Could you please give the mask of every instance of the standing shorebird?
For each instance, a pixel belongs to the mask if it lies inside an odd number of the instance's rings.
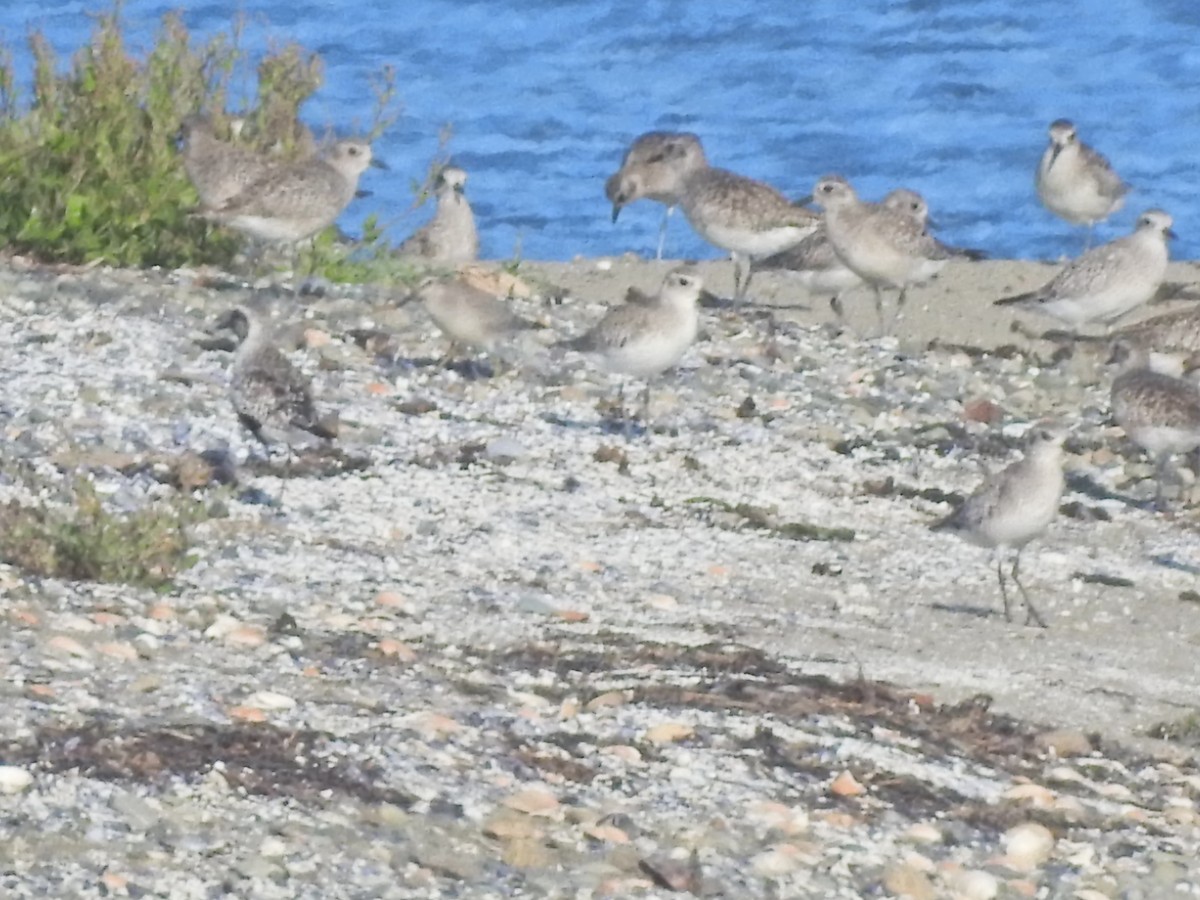
[[[216,324],[216,329],[230,329],[239,341],[231,372],[230,397],[239,421],[269,452],[272,447],[282,445],[286,451],[286,467],[290,474],[293,447],[303,444],[309,435],[328,440],[337,437],[336,419],[332,417],[319,418],[313,399],[309,379],[298,371],[270,339],[262,322],[250,309],[239,305],[223,315]]]
[[[601,320],[583,335],[562,345],[590,356],[606,371],[646,380],[642,409],[642,422],[648,422],[650,398],[650,379],[675,365],[695,340],[699,325],[697,302],[703,288],[702,278],[690,267],[680,267],[667,274],[658,293],[652,297],[631,291],[624,304],[610,309]]]
[[[1175,236],[1172,217],[1162,210],[1152,209],[1140,215],[1133,233],[1088,251],[1070,263],[1043,287],[1035,291],[994,301],[995,305],[1012,305],[1046,314],[1065,322],[1076,331],[1083,325],[1093,322],[1110,323],[1153,298],[1161,286],[1166,274],[1169,255],[1167,241]]]
[[[927,281],[935,275],[954,257],[977,258],[978,254],[948,247],[924,231],[925,224],[905,209],[861,201],[847,180],[836,174],[819,179],[811,199],[825,210],[823,219],[827,236],[836,255],[849,269],[872,287],[882,333],[889,334],[903,308],[908,287]],[[883,288],[893,288],[899,291],[894,312],[889,321],[883,317]]]
[[[794,247],[759,263],[758,269],[775,269],[784,271],[801,284],[811,296],[830,296],[830,304],[840,323],[845,321],[844,309],[841,299],[842,294],[864,282],[836,253],[822,221],[817,230]],[[884,207],[911,217],[925,231],[928,223],[929,209],[923,197],[915,191],[900,188],[892,191],[881,201]],[[982,252],[942,246],[951,257],[975,260],[985,258]]]
[[[338,141],[326,155],[270,168],[267,172],[222,205],[200,212],[204,217],[264,241],[284,243],[291,245],[293,274],[296,267],[297,245],[332,224],[356,195],[359,178],[369,165],[383,166],[381,162],[373,161],[370,147],[365,141]]]
[[[476,260],[479,252],[479,241],[474,215],[464,192],[467,174],[462,168],[447,166],[438,173],[435,187],[436,209],[433,219],[400,244],[396,251],[398,255],[417,256],[438,264],[455,265]]]
[[[1035,181],[1038,194],[1043,204],[1053,213],[1071,223],[1088,227],[1086,249],[1090,246],[1095,224],[1120,209],[1130,188],[1117,174],[1105,157],[1080,140],[1073,122],[1059,118],[1049,126],[1049,143],[1040,160]]]
[[[755,261],[789,249],[816,231],[820,218],[814,211],[791,201],[767,184],[726,170],[705,165],[692,170],[682,181],[680,205],[692,228],[706,241],[730,253],[734,266],[734,301],[745,299],[753,273]],[[746,260],[743,274],[742,258]]]
[[[1111,404],[1114,419],[1132,441],[1144,450],[1155,461],[1157,481],[1155,506],[1160,509],[1165,508],[1165,489],[1173,455],[1190,452],[1200,446],[1200,387],[1193,381],[1154,368],[1148,351],[1126,340],[1120,340],[1114,343],[1112,361],[1123,365],[1111,387]]]
[[[517,315],[504,300],[459,279],[442,279],[431,277],[424,279],[408,299],[419,298],[430,317],[451,343],[443,360],[452,360],[457,344],[463,344],[490,353],[505,346],[520,332],[535,329],[540,326]]]
[[[180,131],[182,158],[185,170],[199,197],[202,207],[209,209],[219,208],[264,176],[278,161],[245,147],[218,139],[208,118],[202,115],[191,115],[183,121]]]
[[[605,193],[612,206],[612,222],[616,222],[621,210],[625,205],[644,198],[663,204],[666,208],[661,222],[655,259],[662,260],[669,217],[681,200],[681,188],[684,177],[695,169],[708,166],[700,138],[693,133],[653,131],[640,135],[628,148],[617,171],[606,180]]]
[[[950,531],[979,546],[993,549],[1006,620],[1012,621],[1010,601],[1005,581],[1004,556],[1009,547],[1015,551],[1010,576],[1019,589],[1026,606],[1026,624],[1033,622],[1042,627],[1046,627],[1019,578],[1020,555],[1025,545],[1042,534],[1057,515],[1065,483],[1062,467],[1064,432],[1052,427],[1036,427],[1024,458],[985,480],[969,498],[951,514],[929,527],[936,531]]]

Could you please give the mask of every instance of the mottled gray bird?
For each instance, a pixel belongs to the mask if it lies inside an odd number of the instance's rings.
[[[1200,306],[1159,315],[1118,329],[1113,332],[1113,338],[1124,339],[1139,347],[1169,352],[1200,354]]]
[[[180,130],[182,156],[185,170],[199,197],[202,206],[208,209],[219,208],[264,176],[278,161],[245,147],[218,139],[210,119],[203,115],[192,115],[185,119]]]
[[[479,240],[473,211],[465,195],[466,171],[454,166],[446,166],[438,174],[435,186],[436,210],[432,219],[399,245],[397,255],[419,257],[438,264],[455,265],[476,260],[479,252]]]
[[[1026,606],[1026,624],[1033,622],[1042,627],[1046,627],[1019,578],[1020,554],[1025,545],[1043,533],[1057,515],[1065,483],[1063,472],[1063,443],[1066,433],[1056,428],[1040,426],[1034,429],[1024,458],[985,480],[965,502],[948,516],[931,526],[932,530],[953,532],[971,543],[994,550],[1006,621],[1012,621],[1010,600],[1005,581],[1004,557],[1009,548],[1015,551],[1010,576],[1020,591]]]
[[[817,230],[794,247],[760,262],[756,267],[761,270],[772,269],[785,271],[794,280],[798,281],[811,296],[830,296],[830,305],[841,323],[845,318],[841,295],[864,282],[836,253],[822,221]],[[910,216],[927,233],[929,211],[927,203],[919,193],[909,189],[897,188],[884,197],[882,205],[899,213]],[[985,254],[979,251],[946,247],[949,257],[975,260],[985,258]]]
[[[601,320],[583,335],[561,345],[588,355],[604,370],[646,380],[643,401],[643,421],[648,417],[650,398],[650,379],[675,365],[695,340],[699,325],[697,305],[704,283],[692,267],[679,267],[667,274],[658,293],[651,297],[636,291],[628,295],[625,303],[609,310]]]
[[[359,178],[369,165],[382,165],[373,160],[369,144],[361,141],[345,140],[337,143],[323,156],[272,167],[263,175],[221,206],[200,212],[203,217],[243,232],[258,240],[289,244],[292,248],[294,271],[296,245],[331,225],[356,196]]]
[[[336,419],[319,417],[313,399],[309,379],[296,369],[277,346],[272,343],[261,320],[247,307],[237,306],[222,316],[216,324],[217,329],[230,329],[239,341],[231,372],[230,397],[240,423],[267,448],[280,445],[287,449],[287,462],[290,469],[292,448],[306,440],[305,434],[331,440],[337,436]]]
[[[1071,223],[1088,227],[1087,246],[1090,246],[1094,225],[1120,209],[1130,188],[1116,173],[1106,158],[1079,139],[1075,125],[1067,119],[1058,119],[1049,126],[1049,143],[1040,160],[1035,181],[1038,194],[1044,205],[1053,213]]]
[[[1068,264],[1048,283],[1036,291],[997,300],[994,305],[1009,305],[1046,314],[1065,322],[1076,331],[1083,325],[1094,322],[1109,324],[1153,298],[1163,283],[1169,258],[1167,241],[1174,237],[1172,216],[1161,210],[1153,209],[1142,214],[1137,221],[1133,233],[1088,251]]]
[[[788,199],[768,184],[719,168],[704,166],[693,170],[685,176],[681,187],[680,205],[692,228],[706,241],[730,253],[734,266],[734,301],[745,299],[754,270],[755,261],[781,252],[795,245],[816,231],[820,218],[816,212]]]
[[[681,200],[683,178],[693,170],[707,166],[707,160],[699,137],[693,133],[681,132],[651,131],[636,138],[626,151],[618,171],[606,180],[605,193],[612,206],[612,222],[616,222],[623,207],[639,199],[647,199],[663,204],[665,209],[659,232],[656,259],[662,260],[669,217]]]
[[[506,301],[457,278],[440,278],[431,276],[423,280],[409,298],[418,298],[435,324],[451,341],[445,359],[452,359],[457,345],[463,344],[489,353],[507,346],[518,333],[541,327],[517,315]]]
[[[811,199],[824,209],[823,223],[830,243],[838,258],[873,289],[877,313],[883,334],[890,332],[904,305],[908,287],[930,280],[953,258],[979,258],[975,252],[948,247],[926,232],[924,223],[902,208],[862,201],[846,179],[838,175],[829,175],[818,180]],[[886,288],[899,290],[895,310],[890,320],[884,320],[882,291]]]
[[[1174,455],[1190,452],[1200,446],[1200,387],[1193,381],[1170,374],[1151,364],[1150,354],[1143,348],[1125,340],[1114,342],[1112,361],[1123,364],[1111,387],[1111,404],[1114,419],[1132,441],[1144,450],[1155,461],[1157,480],[1155,504],[1160,508],[1164,507],[1166,481],[1171,472],[1171,460]]]

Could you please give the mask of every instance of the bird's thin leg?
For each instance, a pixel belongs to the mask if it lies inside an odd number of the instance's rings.
[[[647,380],[643,394],[642,401],[642,409],[641,418],[645,437],[649,440],[650,434],[650,407],[651,391],[649,379]]]
[[[1094,238],[1095,223],[1089,223],[1085,236],[1084,252],[1090,251]]]
[[[1156,511],[1165,512],[1168,508],[1166,489],[1166,483],[1170,470],[1170,454],[1159,454],[1156,460],[1156,491],[1154,505]]]
[[[896,301],[896,305],[890,319],[885,333],[889,335],[894,333],[895,328],[902,313],[903,308],[906,301],[906,288],[901,288]]]
[[[833,311],[839,324],[845,326],[845,312],[844,305],[841,299],[840,292],[832,296],[829,301],[831,310]]]
[[[735,252],[731,254],[731,259],[733,263],[733,302],[739,301],[742,295],[740,280],[741,271],[740,266],[740,256]]]
[[[745,300],[748,293],[748,289],[754,273],[754,257],[747,257],[744,278],[741,287],[741,292],[740,299]]]
[[[882,290],[878,284],[873,285],[874,299],[880,331],[880,337],[888,335],[888,326],[884,311],[884,300]]]
[[[1019,589],[1026,607],[1026,615],[1025,624],[1035,623],[1038,627],[1047,628],[1046,623],[1033,605],[1028,593],[1019,579],[1019,566],[1021,550],[1019,547],[1015,556],[1011,573],[1012,579]]]
[[[660,225],[658,241],[656,252],[656,260],[661,261],[663,258],[669,218],[674,210],[674,206],[667,206],[661,221]]]
[[[1007,591],[1003,566],[1004,562],[1004,556],[1002,548],[998,548],[996,552],[997,570],[998,579],[1003,602],[1003,607],[1006,621],[1011,622],[1012,620],[1011,614],[1010,599]]]

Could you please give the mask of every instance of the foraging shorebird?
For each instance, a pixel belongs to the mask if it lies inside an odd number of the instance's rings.
[[[1151,209],[1140,216],[1131,234],[1090,250],[1068,264],[1046,285],[1035,291],[994,301],[996,305],[1012,305],[1046,314],[1065,322],[1076,331],[1083,325],[1094,322],[1109,324],[1154,297],[1163,283],[1167,271],[1168,253],[1167,241],[1175,236],[1172,217],[1161,209]]]
[[[1190,452],[1200,446],[1200,385],[1190,379],[1178,377],[1155,365],[1148,351],[1126,340],[1115,341],[1111,361],[1123,364],[1111,387],[1111,405],[1114,419],[1132,441],[1144,450],[1155,461],[1157,482],[1155,505],[1160,509],[1165,506],[1165,489],[1173,455]]]
[[[1170,352],[1200,354],[1200,307],[1180,310],[1153,317],[1118,329],[1113,334],[1114,339],[1124,339],[1140,347]]]
[[[612,206],[612,221],[616,223],[622,207],[639,199],[648,199],[662,204],[666,207],[660,227],[656,258],[662,260],[668,221],[681,198],[681,188],[684,177],[695,169],[708,166],[700,138],[693,133],[653,131],[642,134],[636,138],[626,151],[618,171],[606,180],[605,193]]]
[[[1060,118],[1049,126],[1049,143],[1040,160],[1035,181],[1038,194],[1043,204],[1053,213],[1071,223],[1089,227],[1086,247],[1090,245],[1095,224],[1120,209],[1130,188],[1117,174],[1105,157],[1080,140],[1073,122]]]
[[[295,368],[278,347],[271,343],[264,325],[254,312],[239,305],[220,317],[215,328],[232,330],[238,341],[232,369],[230,397],[240,423],[267,449],[281,445],[287,450],[287,464],[290,470],[292,449],[306,440],[305,434],[329,440],[337,436],[337,422],[331,417],[319,417],[313,400],[310,380]]]
[[[817,230],[794,247],[758,263],[758,269],[781,269],[802,285],[811,296],[830,296],[830,305],[841,323],[845,318],[841,294],[865,282],[836,253],[822,221]],[[892,191],[881,201],[884,207],[909,216],[925,231],[928,223],[929,209],[923,197],[915,191],[900,188]],[[946,251],[949,257],[975,260],[984,258],[984,254],[978,251],[947,247],[939,243]]]
[[[904,305],[908,287],[927,281],[939,272],[952,257],[976,258],[977,254],[948,247],[927,233],[924,223],[903,208],[861,201],[847,179],[837,175],[820,178],[814,189],[812,200],[823,208],[826,234],[837,257],[873,289],[876,308],[883,333],[888,333],[894,325]],[[882,290],[889,287],[899,291],[895,310],[889,322],[884,319]]]
[[[816,231],[820,218],[814,211],[789,200],[770,185],[726,170],[705,165],[694,169],[685,176],[681,186],[680,205],[692,228],[706,241],[730,253],[734,266],[734,301],[745,299],[754,270],[755,261],[789,249]],[[742,259],[746,262],[743,272]]]
[[[202,115],[192,115],[184,120],[180,130],[182,157],[185,170],[199,197],[202,207],[209,209],[219,208],[264,176],[278,162],[248,148],[216,138],[210,118]]]
[[[1024,458],[984,481],[966,501],[948,516],[930,526],[932,530],[953,532],[971,543],[994,550],[1006,621],[1012,621],[1010,600],[1005,581],[1004,557],[1008,548],[1015,550],[1010,576],[1019,589],[1026,606],[1026,624],[1033,622],[1042,627],[1046,627],[1019,578],[1020,554],[1026,544],[1043,533],[1057,515],[1065,483],[1062,467],[1064,432],[1053,427],[1036,427]]]
[[[345,139],[334,145],[326,155],[272,167],[262,176],[222,205],[200,212],[203,217],[243,232],[258,240],[291,244],[294,270],[297,245],[332,224],[356,195],[359,178],[369,165],[384,166],[373,159],[369,143]]]
[[[404,302],[414,298],[419,298],[433,322],[451,341],[444,360],[452,359],[457,344],[462,344],[488,352],[494,351],[505,345],[519,332],[541,327],[517,315],[504,300],[459,279],[443,279],[428,276]]]
[[[650,398],[650,379],[675,365],[695,340],[699,325],[697,305],[704,283],[694,269],[684,266],[667,273],[658,294],[651,296],[631,291],[625,303],[609,310],[602,319],[583,335],[561,345],[590,356],[604,370],[646,380],[642,416],[644,422],[648,417]]]
[[[479,256],[479,241],[474,215],[464,192],[467,174],[463,169],[448,165],[438,173],[435,186],[436,210],[432,219],[398,246],[397,255],[420,257],[439,264],[452,265],[473,261]]]

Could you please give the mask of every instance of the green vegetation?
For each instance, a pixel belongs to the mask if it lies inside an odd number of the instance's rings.
[[[170,505],[154,506],[133,513],[116,514],[106,510],[91,481],[81,478],[75,481],[68,506],[25,506],[13,501],[0,506],[0,559],[35,575],[81,581],[120,583],[157,589],[168,587],[173,577],[193,563],[185,528],[202,518],[201,506]]]
[[[35,30],[28,39],[34,65],[28,97],[19,92],[11,48],[0,47],[0,239],[5,247],[45,261],[77,263],[97,261],[126,266],[230,265],[242,238],[188,215],[199,201],[184,172],[175,142],[183,118],[202,109],[210,115],[219,134],[229,134],[228,105],[234,82],[249,65],[240,46],[241,26],[196,47],[178,13],[165,15],[153,47],[144,58],[134,58],[125,47],[119,4],[97,19],[88,43],[62,67],[44,36]],[[237,140],[250,148],[287,158],[313,151],[312,138],[298,121],[299,108],[322,84],[321,59],[290,43],[265,55],[256,66],[257,94],[242,115]],[[385,70],[375,84],[376,114],[368,136],[374,139],[391,121],[395,90],[391,70]],[[382,256],[387,244],[377,235],[358,260]]]

